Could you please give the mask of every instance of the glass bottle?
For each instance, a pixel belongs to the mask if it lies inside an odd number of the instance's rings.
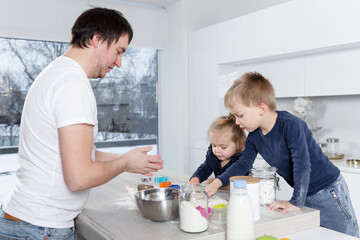
[[[254,234],[254,219],[252,205],[250,198],[246,190],[246,180],[235,180],[233,183],[233,190],[231,193],[228,205],[227,222],[227,240],[251,240],[255,239]]]
[[[340,153],[340,147],[339,138],[328,138],[326,139],[327,147],[327,152],[329,157],[337,157]]]
[[[269,167],[263,168],[264,167],[260,167],[258,168],[254,168],[250,170],[250,175],[254,177],[258,177],[260,180],[260,205],[263,206],[268,206],[273,203],[276,199],[276,188],[280,189],[279,188],[278,184],[279,178],[276,177],[276,172],[277,168],[273,167]]]
[[[138,191],[141,191],[142,190],[154,188],[153,184],[152,186],[151,183],[151,177],[142,177],[140,180],[140,182],[137,187]]]
[[[209,213],[208,204],[208,197],[204,189],[204,187],[200,184],[186,184],[181,187],[182,191],[180,197],[180,203],[179,210],[180,220],[179,227],[181,231],[192,233],[197,233],[206,231],[208,228],[208,211]]]

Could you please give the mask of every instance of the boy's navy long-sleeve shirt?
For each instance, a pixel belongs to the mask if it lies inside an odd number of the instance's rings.
[[[306,196],[310,196],[325,188],[334,182],[340,174],[339,170],[328,158],[322,151],[312,136],[311,132],[305,122],[293,115],[285,111],[277,111],[278,115],[274,126],[269,133],[264,136],[260,128],[248,134],[243,153],[239,160],[218,177],[222,181],[223,185],[228,185],[230,176],[245,175],[251,168],[258,152],[269,165],[277,168],[277,173],[285,179],[288,184],[294,188],[294,191],[290,203],[301,208],[305,205]]]
[[[200,182],[200,183],[208,179],[208,178],[214,171],[215,178],[219,176],[225,172],[230,166],[238,160],[241,155],[241,153],[236,153],[232,156],[231,156],[230,160],[225,166],[221,167],[221,160],[220,160],[213,154],[211,144],[208,148],[208,149],[204,163],[200,165],[190,179],[194,177],[198,177]]]

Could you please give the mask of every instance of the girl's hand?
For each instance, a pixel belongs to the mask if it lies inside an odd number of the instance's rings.
[[[188,182],[191,184],[200,184],[199,179],[198,177],[195,177],[191,178],[192,179]]]
[[[288,201],[276,201],[272,203],[269,208],[270,210],[274,211],[278,209],[281,209],[280,213],[282,214],[288,212],[299,211],[302,209],[298,207],[293,205]]]
[[[205,182],[205,184],[210,184],[216,179],[212,177],[208,178]]]
[[[220,179],[215,179],[212,183],[205,187],[205,191],[209,197],[210,197],[216,193],[218,189],[222,186],[222,183]]]

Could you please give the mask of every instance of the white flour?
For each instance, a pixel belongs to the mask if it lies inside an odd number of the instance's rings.
[[[193,233],[206,231],[208,227],[208,222],[206,218],[201,215],[200,211],[196,209],[194,205],[187,201],[183,201],[180,205],[179,211],[180,217],[180,229],[186,232],[191,232]]]

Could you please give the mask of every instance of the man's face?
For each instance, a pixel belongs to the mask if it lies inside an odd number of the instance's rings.
[[[254,131],[258,128],[260,127],[260,110],[258,106],[247,106],[243,105],[239,100],[238,102],[234,103],[232,108],[230,108],[231,113],[236,117],[236,123],[240,128],[245,129],[249,132],[253,132]]]
[[[123,54],[126,50],[128,47],[129,38],[127,34],[122,36],[121,36],[117,42],[113,42],[108,46],[107,42],[106,41],[102,41],[99,45],[98,53],[97,55],[98,57],[97,62],[95,67],[91,78],[104,78],[107,73],[112,69],[115,67],[120,67],[121,65],[121,59]]]

